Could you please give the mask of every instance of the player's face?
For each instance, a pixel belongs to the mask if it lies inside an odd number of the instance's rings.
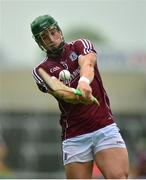
[[[60,44],[62,40],[62,36],[60,31],[57,31],[59,30],[55,27],[51,28],[46,29],[40,33],[40,42],[43,47],[47,50],[51,50],[50,51],[54,49],[52,48],[57,48]]]

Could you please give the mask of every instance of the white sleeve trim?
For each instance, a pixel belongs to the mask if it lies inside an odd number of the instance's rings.
[[[32,72],[32,74],[36,82],[40,84],[43,82],[43,79],[37,74],[36,69],[35,67]]]

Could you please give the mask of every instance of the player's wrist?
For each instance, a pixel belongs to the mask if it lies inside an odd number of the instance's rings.
[[[78,82],[80,83],[81,82],[85,82],[90,85],[90,81],[87,77],[83,76],[81,76]]]

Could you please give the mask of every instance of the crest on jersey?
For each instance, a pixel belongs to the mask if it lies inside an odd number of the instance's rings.
[[[60,62],[65,69],[68,69],[68,66],[66,62],[62,61]]]
[[[78,57],[78,55],[74,52],[72,52],[69,57],[71,60],[71,61],[75,61]]]

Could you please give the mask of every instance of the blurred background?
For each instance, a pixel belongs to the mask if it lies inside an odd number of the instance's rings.
[[[37,88],[31,74],[32,70],[45,56],[32,38],[30,27],[30,23],[39,15],[50,14],[58,21],[67,42],[80,38],[85,38],[91,40],[98,53],[98,64],[105,88],[109,96],[111,102],[111,106],[117,123],[126,142],[129,153],[130,167],[130,177],[135,178],[146,177],[146,1],[144,0],[89,0],[44,0],[24,0],[0,0],[0,177],[9,178],[64,178],[64,169],[62,164],[60,135],[61,131],[59,124],[59,112],[56,100],[49,95],[41,93]]]

